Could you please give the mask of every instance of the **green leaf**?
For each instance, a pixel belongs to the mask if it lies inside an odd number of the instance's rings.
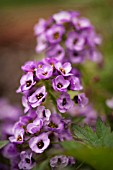
[[[105,126],[105,124],[101,121],[100,117],[97,121],[96,126],[96,133],[99,138],[100,138],[106,135],[107,134],[111,133],[111,128],[108,126],[109,127]]]
[[[91,145],[95,145],[96,141],[97,143],[98,137],[90,127],[89,128],[87,124],[85,127],[81,127],[76,125],[73,125],[72,129],[73,129],[75,136],[80,139],[87,144]]]
[[[110,127],[105,125],[101,120],[102,119],[98,119],[96,125],[96,132],[93,131],[92,128],[87,125],[83,127],[81,127],[77,125],[74,125],[73,123],[72,129],[75,136],[84,143],[90,146],[101,147],[113,147],[113,132],[111,132],[111,128]]]
[[[73,156],[74,157],[76,158],[74,159],[78,159],[88,164],[97,170],[112,170],[113,168],[113,148],[107,148],[97,147],[99,148],[94,147],[90,148],[86,146],[84,146],[84,145],[74,141],[65,141],[67,142],[62,142],[62,145],[65,151],[65,153],[64,154]]]
[[[2,140],[4,141],[0,141],[0,149],[4,147],[4,146],[8,144],[9,141],[7,140]]]

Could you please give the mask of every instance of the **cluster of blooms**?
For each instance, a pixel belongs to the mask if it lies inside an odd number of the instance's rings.
[[[84,93],[80,92],[83,88],[81,81],[81,75],[77,69],[72,67],[71,63],[81,63],[87,58],[93,61],[100,62],[102,58],[100,53],[97,50],[97,45],[101,44],[101,39],[95,32],[94,28],[91,24],[87,18],[81,18],[78,12],[71,11],[69,12],[63,11],[53,15],[49,20],[40,19],[39,23],[35,27],[35,33],[37,37],[37,45],[36,49],[37,53],[45,52],[46,56],[43,60],[39,61],[29,61],[25,63],[22,67],[24,74],[20,80],[20,85],[16,93],[22,93],[22,103],[24,107],[24,111],[25,115],[19,117],[18,121],[14,124],[13,128],[13,132],[9,138],[10,142],[3,150],[3,155],[9,159],[10,159],[12,169],[26,169],[28,170],[33,168],[40,159],[38,160],[39,155],[44,152],[48,152],[49,149],[56,147],[61,147],[58,143],[60,141],[69,140],[73,139],[70,128],[71,124],[70,115],[78,114],[85,117],[84,121],[89,124],[94,125],[97,115],[90,106],[84,109],[82,108],[88,104],[88,100]],[[69,165],[75,164],[75,160],[73,157],[62,155],[58,155],[50,158],[50,165],[52,169],[63,168]],[[74,98],[71,97],[71,92],[75,93]]]
[[[6,153],[10,151],[14,150],[15,146],[21,145],[22,147],[25,145],[27,146],[27,150],[20,150],[17,152],[17,157],[15,161],[16,165],[20,169],[30,169],[36,164],[33,157],[33,153],[38,154],[42,153],[46,149],[51,146],[51,141],[57,142],[67,140],[72,140],[72,136],[70,130],[71,120],[64,117],[65,113],[67,112],[76,104],[82,107],[87,104],[88,100],[84,93],[79,93],[83,88],[81,84],[80,75],[76,69],[72,69],[70,62],[62,63],[55,59],[46,58],[41,61],[29,61],[25,63],[26,64],[22,66],[22,70],[26,73],[22,77],[20,81],[20,86],[17,91],[18,93],[20,92],[23,94],[22,101],[24,108],[25,106],[24,112],[28,114],[20,117],[18,121],[15,124],[13,128],[13,135],[9,139],[11,143],[5,151]],[[63,161],[65,159],[64,164],[73,164],[72,158],[65,158],[60,159]],[[71,98],[68,92],[75,91],[75,96],[73,100]],[[49,165],[54,166],[52,162],[55,164],[54,158]],[[18,165],[17,162],[18,158],[19,160]],[[18,153],[21,151],[21,154]],[[12,155],[11,153],[8,155]],[[4,154],[7,155],[9,154]],[[14,164],[14,159],[13,162]]]
[[[102,61],[102,56],[97,49],[97,46],[101,44],[101,40],[100,36],[97,35],[93,26],[87,18],[81,17],[79,13],[74,11],[62,11],[58,13],[57,13],[52,16],[47,20],[43,19],[40,19],[38,23],[35,25],[34,29],[37,40],[36,52],[39,54],[40,53],[45,52],[47,57],[52,57],[56,58],[60,61],[69,61],[74,64],[84,62],[84,60],[89,59],[93,61],[98,63]]]

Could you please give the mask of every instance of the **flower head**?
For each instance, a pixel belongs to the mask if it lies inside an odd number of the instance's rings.
[[[36,153],[40,153],[44,152],[44,150],[48,147],[50,143],[50,139],[48,137],[47,133],[44,133],[40,134],[40,135],[36,137],[32,137],[29,141],[29,145],[32,151],[34,151]]]
[[[34,108],[38,106],[44,101],[47,94],[45,87],[46,86],[41,86],[43,87],[38,88],[32,95],[28,97],[28,100],[31,106]]]

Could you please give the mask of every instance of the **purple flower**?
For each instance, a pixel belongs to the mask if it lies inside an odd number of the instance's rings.
[[[59,96],[61,97],[57,99],[57,105],[58,109],[61,113],[65,113],[67,111],[73,106],[73,102],[70,98],[70,95],[66,93],[63,93]]]
[[[62,75],[57,76],[54,80],[53,78],[52,85],[55,91],[59,91],[63,92],[67,91],[67,89],[70,83],[67,79],[66,81]]]
[[[58,44],[50,46],[50,49],[49,47],[46,53],[47,57],[53,58],[51,57],[53,57],[59,61],[62,61],[64,57],[65,53],[64,49],[61,45]]]
[[[46,86],[41,86],[43,87],[38,88],[32,95],[28,97],[28,100],[31,106],[34,108],[38,106],[44,101],[47,94],[45,87]]]
[[[71,76],[67,79],[71,82],[70,83],[69,89],[71,90],[75,90],[73,91],[77,90],[78,91],[83,89],[83,86],[82,86],[79,78],[72,75],[73,76]]]
[[[10,142],[17,143],[18,144],[22,144],[23,143],[24,129],[20,127],[21,128],[17,127],[19,128],[15,128],[14,132],[14,136],[9,137]]]
[[[29,90],[32,86],[36,84],[36,83],[33,78],[33,73],[32,72],[28,72],[25,76],[24,74],[20,80],[20,86],[18,90],[16,91],[19,92],[23,92]]]
[[[43,125],[43,120],[38,118],[37,118],[32,122],[34,123],[29,123],[27,126],[27,131],[32,134],[36,133],[40,131]]]
[[[37,36],[41,34],[45,31],[47,23],[46,20],[45,20],[41,18],[38,23],[38,25],[37,23],[34,27],[35,36],[36,34]]]
[[[48,147],[50,143],[50,139],[48,137],[47,133],[44,133],[40,134],[40,135],[36,137],[32,137],[29,142],[29,145],[32,151],[34,151],[36,153],[40,153],[44,152],[44,150]]]
[[[47,129],[47,130],[59,133],[63,130],[64,126],[64,122],[63,124],[62,119],[60,115],[58,114],[51,114],[49,122],[47,122],[47,127],[44,128]]]
[[[71,18],[71,13],[66,11],[62,11],[53,15],[53,18],[57,24],[62,24],[68,22],[70,22]]]
[[[86,97],[84,93],[83,93],[76,95],[74,98],[74,102],[78,104],[82,107],[83,107],[88,104],[88,98]]]
[[[43,60],[45,64],[48,64],[52,66],[53,68],[53,74],[55,70],[55,64],[59,61],[57,59],[52,57],[53,58],[51,58],[47,57],[49,58],[44,58]]]
[[[74,32],[70,32],[68,35],[68,37],[66,41],[66,47],[71,50],[80,51],[84,49],[85,40],[83,35],[79,35],[78,33]]]
[[[36,164],[35,161],[32,156],[32,153],[29,153],[25,151],[22,151],[20,154],[21,161],[20,161],[18,165],[19,169],[29,170],[33,168]]]
[[[69,161],[69,165],[74,165],[76,162],[75,158],[71,156],[68,156]]]
[[[86,56],[87,52],[86,54],[87,51],[83,50],[81,51],[69,50],[67,51],[70,62],[74,64],[77,63],[83,63],[85,59],[85,58],[87,55]]]
[[[0,121],[3,122],[7,120],[7,118],[9,123],[9,120],[13,121],[13,122],[18,120],[19,116],[20,116],[22,111],[21,110],[19,107],[14,105],[14,106],[10,104],[8,100],[4,98],[0,98]]]
[[[29,61],[25,63],[21,68],[23,71],[28,72],[33,72],[37,67],[37,62],[35,61]]]
[[[20,125],[25,126],[33,119],[29,116],[27,115],[23,115],[25,116],[21,116],[19,119],[19,121]],[[16,127],[15,128],[16,130]]]
[[[80,30],[87,29],[85,28],[89,29],[87,28],[93,28],[90,22],[87,18],[83,18],[73,17],[72,20],[72,22],[75,27],[75,29]]]
[[[67,166],[69,161],[68,157],[63,155],[60,155],[56,156],[50,159],[50,165],[52,168],[56,168],[57,167],[61,169]]]
[[[43,106],[39,106],[36,111],[37,115],[37,116],[39,119],[43,119],[43,121],[49,121],[51,114],[50,110],[49,109],[45,109],[45,107]]]
[[[70,72],[72,68],[70,63],[68,62],[67,62],[63,64],[60,62],[59,62],[55,64],[55,68],[64,76],[68,76],[73,74],[71,73]]]
[[[58,134],[58,137],[59,141],[69,141],[73,139],[73,138],[69,130],[63,130],[62,133]]]
[[[36,52],[39,53],[40,53],[47,48],[47,42],[45,34],[44,33],[42,34],[37,37],[37,41]]]
[[[25,96],[22,96],[22,103],[25,108],[24,111],[24,113],[28,112],[30,109],[31,108],[27,99]]]
[[[42,67],[37,69],[36,74],[37,78],[41,80],[42,79],[47,79],[52,76],[53,70],[53,69],[51,65],[43,65]]]
[[[10,143],[8,144],[4,147],[3,152],[4,157],[9,158],[9,159],[14,157],[18,155],[18,151],[16,145],[14,143]]]
[[[46,37],[49,43],[54,44],[60,42],[65,31],[64,27],[60,25],[54,25],[46,31]]]

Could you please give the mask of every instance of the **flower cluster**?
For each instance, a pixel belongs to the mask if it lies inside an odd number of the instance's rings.
[[[37,45],[36,50],[38,54],[44,52],[45,52],[45,58],[40,61],[28,61],[21,67],[24,73],[20,80],[20,85],[18,89],[17,88],[17,93],[22,93],[22,103],[24,107],[24,115],[19,117],[18,121],[14,124],[13,128],[13,132],[9,138],[10,142],[4,149],[3,153],[5,157],[9,158],[11,162],[12,169],[31,169],[35,166],[37,162],[43,161],[42,157],[40,158],[41,153],[46,153],[51,152],[51,149],[55,148],[62,149],[58,141],[72,140],[73,138],[71,130],[71,125],[74,114],[85,117],[84,122],[91,125],[93,127],[95,126],[95,122],[97,118],[97,113],[93,110],[91,106],[86,106],[88,102],[87,98],[83,92],[83,88],[81,78],[81,74],[77,69],[72,67],[72,64],[82,63],[86,59],[90,59],[93,61],[100,62],[102,58],[100,53],[98,52],[97,47],[101,42],[100,38],[95,32],[95,30],[88,19],[80,17],[79,13],[72,11],[67,12],[63,11],[53,15],[49,20],[40,19],[38,24],[35,27],[35,33],[37,37]],[[68,165],[73,165],[77,161],[72,157],[63,155],[59,155],[55,156],[53,152],[50,160],[50,164],[51,168],[58,168],[62,169]],[[45,154],[44,160],[48,156]]]
[[[64,116],[75,104],[81,107],[85,106],[87,104],[88,100],[83,92],[82,93],[78,92],[83,89],[81,82],[81,78],[78,70],[72,68],[71,64],[68,62],[62,63],[56,59],[45,58],[41,61],[29,61],[25,63],[22,67],[22,69],[25,73],[20,80],[20,85],[17,91],[23,94],[22,99],[22,103],[25,108],[24,111],[26,115],[20,117],[18,121],[15,124],[13,128],[13,135],[9,137],[10,142],[17,145],[27,146],[28,150],[30,150],[29,155],[25,150],[20,150],[22,154],[19,154],[19,161],[17,166],[21,169],[31,169],[35,165],[35,161],[32,162],[33,157],[33,153],[40,154],[45,151],[49,147],[51,147],[51,141],[55,142],[67,140],[72,140],[72,137],[70,129],[71,124],[71,120]],[[75,97],[71,100],[70,93],[71,91],[75,91]],[[66,158],[67,166],[71,159]],[[29,160],[26,161],[26,156]],[[48,104],[49,101],[49,106]]]
[[[102,57],[98,50],[97,51],[97,46],[101,44],[101,40],[100,36],[97,35],[93,26],[87,18],[81,17],[79,13],[74,11],[62,11],[60,12],[55,14],[47,20],[43,19],[40,19],[38,23],[35,25],[34,29],[37,40],[36,52],[39,54],[40,53],[45,52],[47,57],[52,57],[56,58],[60,61],[69,61],[74,64],[84,62],[85,59],[89,59],[95,62],[100,62],[102,61]]]
[[[23,105],[25,108],[25,113],[31,109],[36,108],[41,105],[46,105],[48,100],[52,101],[53,102],[54,101],[57,106],[58,111],[62,113],[66,112],[72,107],[74,103],[70,97],[69,93],[68,92],[72,91],[76,91],[76,93],[81,90],[83,89],[81,82],[80,76],[78,74],[76,69],[72,69],[71,63],[67,62],[63,63],[63,64],[57,60],[53,58],[52,59],[48,58],[47,58],[37,62],[35,61],[30,61],[26,63],[25,64],[22,68],[22,69],[25,73],[22,77],[20,81],[20,86],[17,91],[17,92],[21,92],[23,95],[22,101]],[[83,93],[76,95],[76,103],[83,106],[87,104],[87,99]]]

